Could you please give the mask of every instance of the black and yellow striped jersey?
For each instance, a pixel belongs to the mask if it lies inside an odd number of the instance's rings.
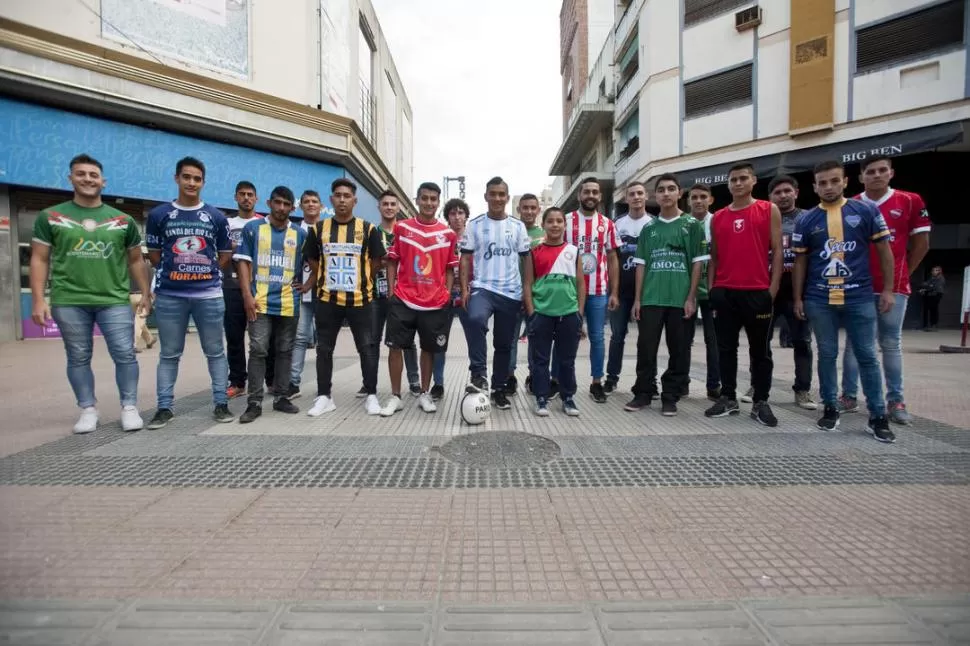
[[[307,258],[318,262],[317,285],[317,294],[320,301],[342,306],[361,307],[374,300],[374,277],[371,266],[372,261],[382,258],[386,253],[378,228],[365,220],[354,217],[343,223],[336,221],[333,216],[319,221],[306,241],[305,254]]]

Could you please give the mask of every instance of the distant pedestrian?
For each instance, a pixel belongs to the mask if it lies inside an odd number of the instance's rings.
[[[936,330],[939,320],[939,306],[945,290],[945,280],[941,266],[934,266],[931,271],[931,275],[923,284],[919,290],[923,300],[922,305],[923,330],[927,331],[932,331]]]

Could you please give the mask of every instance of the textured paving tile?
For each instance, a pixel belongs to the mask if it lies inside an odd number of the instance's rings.
[[[734,603],[680,602],[655,602],[651,603],[632,603],[596,604],[596,614],[608,644],[618,646],[631,646],[643,644],[656,644],[742,646],[761,646],[769,643],[758,628],[741,608]]]
[[[81,644],[90,635],[118,609],[119,603],[112,601],[0,601],[0,643],[22,646],[41,645],[70,645]]]
[[[315,646],[323,644],[353,644],[363,646],[417,646],[429,643],[433,613],[431,605],[418,603],[346,604],[301,603],[287,606],[279,618],[277,624],[262,643],[268,646]]]
[[[568,646],[592,646],[603,644],[592,612],[584,606],[557,605],[539,606],[446,606],[439,611],[435,643],[441,646],[473,646],[491,644],[516,644]]]
[[[949,644],[960,645],[970,644],[970,596],[948,598],[934,597],[902,599],[898,601],[900,606],[942,637],[945,643]]]
[[[139,601],[126,610],[123,614],[104,628],[93,643],[99,646],[178,646],[189,644],[204,646],[230,646],[255,644],[265,630],[275,614],[277,605],[270,603],[214,602],[210,601],[183,603],[155,601]]]

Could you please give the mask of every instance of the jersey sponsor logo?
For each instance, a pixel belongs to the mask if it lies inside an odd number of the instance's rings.
[[[622,266],[622,271],[632,271],[636,266],[635,258],[631,255],[632,256],[628,256]]]
[[[833,279],[840,278],[844,279],[850,277],[852,273],[848,266],[841,260],[833,257],[823,270],[822,277],[826,279]]]
[[[86,231],[91,232],[95,231],[97,228],[97,222],[94,220],[89,218],[82,221],[82,226]]]
[[[920,212],[919,217],[922,219],[929,219],[929,217],[928,210],[924,208]]]
[[[108,259],[113,255],[114,247],[114,242],[95,241],[80,239],[71,249],[68,253],[71,257],[87,258],[92,259]]]
[[[791,237],[791,241],[793,244],[802,242],[802,234],[800,233],[793,233]]]
[[[683,261],[673,260],[654,260],[651,264],[651,270],[656,271],[686,271],[686,266]]]
[[[902,217],[903,213],[904,212],[900,209],[890,209],[889,213],[893,218],[897,218]]]
[[[586,253],[581,256],[582,260],[582,267],[584,275],[592,275],[596,270],[598,262],[595,254]]]
[[[167,278],[171,281],[208,281],[213,279],[213,274],[209,273],[203,274],[192,272],[188,272],[172,271],[167,274]]]
[[[413,267],[415,274],[420,276],[427,277],[431,275],[433,267],[432,258],[430,254],[423,254],[425,255],[416,254],[414,258]]]
[[[187,254],[202,252],[207,246],[205,239],[199,236],[185,236],[177,239],[173,244],[172,249],[177,254]]]
[[[832,237],[830,237],[824,244],[823,249],[818,256],[824,260],[829,259],[833,254],[840,253],[848,253],[856,250],[857,244],[855,241],[839,241]]]
[[[734,231],[737,233],[744,231],[744,219],[735,219],[733,223]]]
[[[857,215],[849,215],[844,218],[846,223],[853,228],[856,228],[861,222],[861,217]]]
[[[327,259],[326,280],[328,289],[336,291],[355,291],[357,284],[357,277],[358,273],[357,258],[353,256],[332,256]]]
[[[201,222],[205,222],[207,223],[211,221],[211,219],[208,213],[202,212],[199,215],[199,219]]]
[[[513,249],[507,246],[503,247],[498,246],[496,243],[492,242],[488,246],[483,258],[486,261],[496,256],[508,257],[513,255]]]

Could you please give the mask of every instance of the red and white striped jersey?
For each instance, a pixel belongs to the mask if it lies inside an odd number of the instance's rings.
[[[931,232],[931,222],[924,201],[919,194],[890,188],[886,195],[877,201],[867,198],[864,193],[855,197],[877,207],[883,216],[890,233],[890,245],[894,258],[894,293],[906,295],[911,294],[907,254],[907,249],[910,237],[917,234]],[[873,288],[876,293],[882,292],[883,278],[878,258],[878,254],[873,247],[870,254],[870,267],[873,278]]]
[[[582,260],[588,296],[609,294],[609,281],[607,257],[609,251],[617,251],[622,244],[613,222],[599,212],[588,218],[576,210],[566,215],[565,241],[576,246]]]

